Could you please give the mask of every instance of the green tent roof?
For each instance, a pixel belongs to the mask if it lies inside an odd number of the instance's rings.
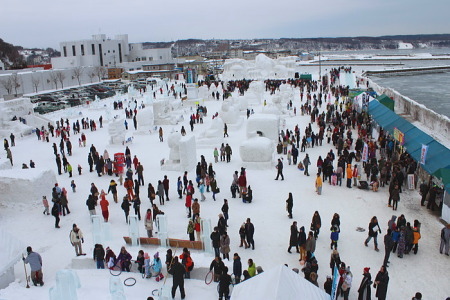
[[[387,107],[391,110],[394,111],[394,108],[395,104],[394,100],[387,96],[388,95],[383,94],[376,98],[379,102]]]
[[[310,74],[300,74],[300,79],[312,80],[312,75]]]

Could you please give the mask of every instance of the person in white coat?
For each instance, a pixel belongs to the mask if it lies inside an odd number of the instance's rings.
[[[83,234],[76,224],[73,224],[73,228],[71,232],[70,233],[70,239],[72,246],[76,247],[75,248],[75,251],[77,256],[83,255],[87,255],[82,251],[82,243],[84,243],[84,239]]]

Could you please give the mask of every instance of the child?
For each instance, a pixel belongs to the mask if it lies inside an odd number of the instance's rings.
[[[337,250],[337,242],[339,238],[339,232],[335,225],[331,228],[331,232],[330,236],[331,242],[330,249],[333,249],[333,245],[335,250]]]
[[[45,214],[48,215],[50,214],[49,209],[49,204],[47,199],[46,196],[43,196],[42,202],[43,204],[45,209],[43,213],[45,216]]]
[[[82,168],[80,164],[78,164],[78,172],[80,176],[82,173]]]
[[[290,149],[287,153],[287,156],[288,164],[291,165],[291,160],[292,154],[291,156],[291,152]]]
[[[76,185],[73,179],[71,182],[72,191],[75,193],[76,191]]]
[[[144,262],[145,276],[146,274],[145,278],[151,278],[152,275],[151,272],[150,258],[148,253],[145,253],[144,256]]]
[[[164,275],[161,273],[162,265],[161,261],[159,257],[159,252],[156,252],[154,256],[153,265],[153,274],[156,278],[157,283],[158,282],[164,278]]]
[[[145,272],[144,266],[145,262],[145,257],[143,250],[139,250],[138,255],[135,262],[136,263],[138,264],[138,269],[141,274],[144,274]]]

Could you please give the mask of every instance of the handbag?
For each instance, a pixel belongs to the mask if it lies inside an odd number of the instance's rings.
[[[217,188],[216,190],[216,194],[219,193],[220,193],[220,188]]]

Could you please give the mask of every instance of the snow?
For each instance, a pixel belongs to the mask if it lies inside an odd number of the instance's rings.
[[[245,165],[236,151],[248,142],[247,127],[253,118],[272,109],[253,103],[254,114],[249,120],[234,102],[229,117],[237,122],[228,126],[229,137],[222,139],[233,148],[232,162],[213,162],[213,149],[220,146],[219,142],[210,146],[197,147],[194,143],[186,143],[187,149],[195,150],[196,162],[203,154],[213,164],[220,192],[213,202],[211,193],[205,193],[207,200],[201,203],[201,217],[215,226],[224,198],[229,200],[229,231],[231,242],[231,254],[238,252],[245,269],[248,258],[267,271],[286,263],[291,268],[300,268],[297,254],[286,253],[292,220],[308,228],[314,211],[320,211],[323,226],[317,242],[315,255],[319,263],[318,280],[320,288],[331,271],[328,265],[331,253],[328,227],[335,211],[341,215],[341,233],[338,245],[341,259],[352,267],[354,276],[350,299],[357,299],[357,287],[362,278],[363,267],[370,267],[373,279],[383,260],[382,235],[378,238],[382,251],[374,252],[372,241],[369,248],[362,245],[368,233],[355,231],[357,227],[366,228],[372,216],[377,215],[383,234],[393,211],[385,206],[388,198],[387,186],[376,192],[329,185],[326,181],[320,196],[315,193],[314,176],[307,177],[293,165],[284,164],[285,181],[274,181],[275,168],[247,169],[247,179],[253,190],[253,200],[251,204],[242,203],[239,199],[232,199],[229,189],[234,171]],[[79,278],[81,286],[77,291],[79,299],[110,299],[109,282],[111,276],[107,270],[96,270],[91,256],[94,245],[93,226],[85,203],[92,181],[100,189],[107,190],[111,177],[106,175],[101,177],[89,172],[87,157],[89,147],[77,147],[79,135],[72,137],[73,155],[68,158],[73,167],[79,164],[84,168],[81,176],[75,171],[72,179],[65,173],[55,176],[56,165],[51,144],[60,140],[50,137],[50,143],[38,141],[35,135],[16,137],[16,146],[11,148],[16,166],[6,175],[1,175],[0,227],[42,255],[45,286],[26,289],[23,264],[18,262],[14,268],[16,280],[0,292],[0,299],[48,299],[49,289],[57,284],[56,271],[74,269]],[[400,259],[394,255],[390,257],[388,299],[409,299],[419,290],[426,299],[444,299],[449,296],[448,275],[449,258],[438,253],[441,225],[437,217],[421,207],[418,191],[404,189],[396,215],[404,214],[409,222],[418,219],[422,222],[419,252]],[[182,171],[161,170],[160,161],[170,151],[166,138],[161,144],[156,130],[134,136],[133,143],[129,144],[132,156],[137,155],[144,168],[145,185],[150,182],[154,185],[166,175],[170,180],[170,201],[160,207],[165,213],[168,228],[167,235],[171,238],[187,239],[186,229],[188,222],[183,199],[177,199],[176,180]],[[211,114],[204,118],[204,124],[196,124],[193,133],[189,129],[189,116],[192,112],[158,94],[155,103],[162,102],[159,111],[153,106],[155,121],[160,120],[165,133],[179,131],[182,125],[187,129],[186,139],[196,140],[207,128],[213,128]],[[217,296],[216,284],[204,285],[204,279],[214,255],[201,251],[191,250],[195,264],[192,279],[185,281],[187,299],[212,299]],[[55,180],[68,190],[70,214],[61,218],[60,229],[54,229],[54,217],[42,214],[41,196],[50,194]],[[113,99],[99,100],[99,106],[71,108],[45,115],[50,119],[69,118],[70,124],[74,119],[85,117],[95,120],[108,114],[124,118],[124,112],[112,110]],[[119,203],[114,203],[111,195],[106,195],[109,203],[111,239],[103,244],[118,253],[121,246],[125,245],[123,237],[130,234]],[[142,279],[133,265],[133,272],[120,275],[120,282],[132,276],[138,281],[134,287],[123,287],[126,299],[146,299],[154,289],[171,287],[172,278],[158,283],[153,279]],[[94,144],[100,154],[106,149],[110,153],[124,152],[125,146],[120,143],[109,144],[111,122],[107,122],[95,131],[84,130],[88,145]],[[239,227],[246,218],[250,218],[255,227],[255,250],[239,248]],[[87,257],[76,257],[67,237],[74,222],[80,227],[86,237],[82,248]],[[285,128],[293,129],[297,123],[302,133],[310,121],[310,116],[285,114]],[[319,155],[323,157],[333,146],[325,143],[322,147],[307,148],[311,161],[310,174],[316,173],[315,162]],[[165,246],[126,246],[134,260],[140,248],[152,254],[158,251],[164,260]],[[209,112],[219,112],[219,117],[226,113],[221,101],[204,99]],[[285,201],[290,191],[294,194],[293,220],[288,218],[285,209]],[[141,186],[142,214],[150,207],[146,189]],[[21,163],[28,163],[31,158],[36,164],[37,170],[20,170]],[[154,92],[149,89],[148,94],[133,94],[139,103]],[[294,105],[299,106],[298,90],[292,92]],[[70,190],[70,182],[73,178],[78,186],[75,194]],[[275,97],[263,92],[264,99],[270,104]],[[125,188],[118,186],[119,198],[125,196]],[[139,221],[139,232],[145,233],[143,221]],[[188,172],[188,179],[195,180],[194,170]],[[181,115],[184,119],[176,125],[175,119]],[[270,66],[264,58],[259,65]],[[128,134],[135,132],[133,126],[129,126]],[[240,97],[235,93],[232,98],[243,99],[247,96]],[[231,270],[232,261],[224,261]],[[282,104],[287,99],[275,99]],[[306,153],[300,153],[299,159],[303,159]],[[194,197],[200,197],[197,187]],[[312,124],[313,130],[318,131],[316,124]],[[178,256],[182,249],[175,249]],[[178,291],[175,299],[181,299]],[[131,98],[123,94],[122,99]]]

